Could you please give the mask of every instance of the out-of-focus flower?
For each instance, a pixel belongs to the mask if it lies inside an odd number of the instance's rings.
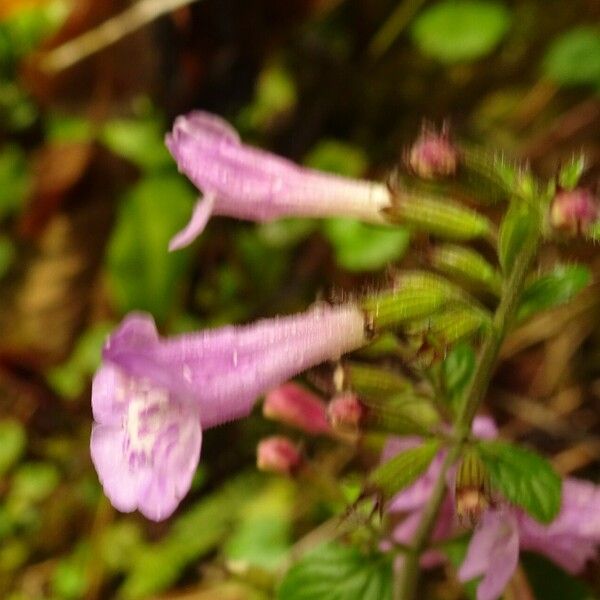
[[[290,439],[284,436],[271,436],[260,441],[257,448],[257,466],[259,470],[288,475],[293,474],[299,467],[302,463],[302,456],[297,445],[293,443]]]
[[[443,131],[439,133],[429,130],[424,130],[419,138],[418,138],[410,149],[408,155],[408,164],[415,174],[424,179],[433,179],[441,177],[447,177],[453,175],[456,171],[458,163],[458,151],[449,138],[448,133]]]
[[[328,406],[327,412],[329,420],[334,429],[345,429],[356,430],[359,426],[362,419],[365,413],[365,409],[355,394],[349,392],[338,395],[332,399]]]
[[[260,149],[242,144],[236,131],[225,120],[206,112],[196,111],[176,119],[172,132],[166,136],[166,144],[180,168],[203,193],[203,199],[198,202],[188,225],[170,241],[170,250],[181,248],[192,242],[203,230],[211,215],[221,215],[256,221],[267,221],[281,217],[300,216],[314,217],[345,216],[375,223],[383,223],[382,209],[390,206],[390,194],[383,184],[327,174],[298,166],[290,161]]]
[[[327,416],[325,402],[320,398],[303,387],[290,381],[270,391],[266,396],[263,405],[263,413],[265,417],[290,425],[310,434],[325,434],[331,431]]]
[[[600,487],[585,481],[574,479],[566,479],[563,484],[561,511],[552,523],[544,525],[536,521],[519,509],[507,506],[487,511],[480,526],[475,532],[471,540],[466,557],[459,571],[459,577],[463,582],[483,575],[477,590],[477,600],[498,600],[516,569],[520,550],[531,550],[544,555],[570,573],[575,574],[582,571],[587,561],[596,556],[600,537]]]
[[[594,222],[600,218],[600,208],[597,200],[589,190],[582,188],[577,188],[572,190],[563,190],[558,192],[552,202],[550,213],[550,221],[552,226],[556,229],[572,235],[577,235],[583,233]]]
[[[364,315],[354,306],[333,307],[322,305],[293,316],[263,320],[251,325],[223,328],[167,338],[159,338],[152,317],[142,314],[131,314],[108,339],[103,352],[103,364],[95,376],[92,391],[92,404],[95,423],[92,430],[91,445],[92,458],[106,494],[117,509],[126,512],[138,509],[151,520],[163,520],[171,514],[188,490],[199,458],[202,430],[247,415],[261,394],[309,367],[358,347],[364,343]]]

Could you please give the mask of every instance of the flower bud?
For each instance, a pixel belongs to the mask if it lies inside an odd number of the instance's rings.
[[[451,142],[446,132],[438,133],[431,131],[424,131],[409,150],[408,161],[409,166],[416,175],[424,179],[432,179],[454,175],[457,169],[458,161],[458,152],[455,146]]]
[[[475,449],[467,449],[457,470],[455,493],[456,512],[460,523],[464,526],[475,527],[486,509],[490,506],[491,501],[489,475],[485,466]]]
[[[346,393],[333,398],[329,404],[328,409],[328,415],[330,423],[334,429],[357,430],[365,414],[365,409],[358,399],[357,396],[351,393]]]
[[[592,223],[600,218],[600,212],[597,200],[589,190],[581,188],[577,188],[569,191],[562,190],[557,193],[553,200],[550,211],[550,221],[552,226],[556,229],[571,235],[577,235],[585,232]]]
[[[289,382],[269,392],[266,396],[263,406],[263,415],[268,418],[276,420],[310,434],[321,434],[330,432],[330,427],[327,417],[327,411],[325,403],[319,397],[297,384]]]
[[[290,439],[284,436],[271,436],[260,441],[257,447],[257,466],[259,470],[263,471],[289,475],[294,474],[298,469],[302,463],[302,456],[297,445],[293,443]]]

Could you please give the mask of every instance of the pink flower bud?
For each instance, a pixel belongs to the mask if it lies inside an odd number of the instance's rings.
[[[600,216],[599,208],[597,200],[589,190],[581,188],[577,188],[569,191],[563,189],[557,193],[552,203],[550,211],[550,222],[555,229],[560,230],[572,235],[576,235],[581,233],[586,230],[588,226],[598,219]]]
[[[351,393],[345,393],[333,398],[328,407],[328,415],[331,425],[336,429],[357,429],[359,426],[365,414],[365,409],[358,399],[356,395]]]
[[[451,142],[446,132],[438,133],[431,131],[424,131],[413,145],[409,152],[408,159],[408,163],[410,167],[416,175],[424,179],[434,179],[440,177],[447,177],[455,174],[458,162],[458,151]]]
[[[260,441],[257,447],[257,466],[259,470],[269,472],[290,475],[297,471],[302,463],[302,457],[298,446],[285,436],[271,436]]]
[[[282,422],[310,434],[321,434],[330,432],[330,427],[327,416],[325,403],[317,396],[299,385],[290,382],[282,385],[268,393],[263,404],[263,413],[265,417]]]

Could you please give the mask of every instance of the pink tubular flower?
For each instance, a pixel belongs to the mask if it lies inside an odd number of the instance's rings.
[[[565,480],[563,484],[561,511],[552,523],[544,525],[536,521],[519,509],[511,507],[488,511],[471,539],[466,557],[459,571],[459,578],[464,582],[483,575],[477,590],[477,600],[498,600],[517,567],[520,550],[531,550],[544,555],[570,573],[575,574],[582,571],[587,561],[595,557],[600,539],[600,488],[592,483],[571,478]]]
[[[142,314],[130,314],[108,340],[103,351],[104,362],[94,377],[92,392],[94,423],[91,439],[91,456],[106,494],[117,509],[128,512],[138,509],[148,518],[159,521],[170,516],[188,490],[199,459],[202,430],[247,415],[261,394],[309,367],[361,346],[364,342],[364,316],[353,306],[338,307],[316,306],[304,313],[293,316],[263,320],[251,325],[224,328],[168,338],[159,338],[152,317]]]
[[[326,434],[331,432],[326,413],[326,406],[323,400],[303,387],[293,382],[288,382],[270,391],[266,396],[263,405],[263,415],[268,418],[282,422],[310,434]]]
[[[572,235],[576,235],[586,231],[587,228],[600,217],[600,209],[598,201],[590,191],[584,188],[577,188],[572,190],[562,190],[558,192],[552,202],[550,212],[550,221],[552,226],[556,229]]]
[[[298,166],[290,161],[259,149],[242,144],[236,131],[220,117],[200,111],[176,118],[172,132],[166,136],[166,144],[179,167],[205,196],[197,203],[189,224],[170,241],[170,250],[179,249],[191,243],[203,230],[211,214],[222,215],[257,221],[267,221],[281,217],[298,216],[316,217],[345,216],[376,223],[384,222],[380,210],[390,205],[390,195],[385,185],[326,174]]]

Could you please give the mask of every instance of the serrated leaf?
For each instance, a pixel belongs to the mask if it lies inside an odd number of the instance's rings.
[[[406,252],[409,242],[409,232],[405,229],[365,224],[353,219],[338,218],[327,220],[323,225],[323,231],[333,248],[336,261],[339,265],[347,270],[356,272],[380,270],[391,262],[400,260]]]
[[[523,320],[538,312],[556,307],[569,301],[590,282],[591,276],[590,270],[585,265],[560,265],[552,273],[540,276],[526,287],[522,295],[517,314],[518,320]]]
[[[538,225],[537,218],[528,206],[513,201],[500,226],[499,239],[499,260],[504,272],[509,273],[514,263],[516,257],[529,237],[534,233]]]
[[[392,600],[392,559],[390,555],[376,554],[365,555],[356,548],[343,546],[339,544],[329,544],[320,547],[305,556],[290,568],[285,576],[277,593],[277,600]]]
[[[562,481],[548,462],[537,454],[504,441],[493,440],[479,442],[480,455],[488,470],[492,487],[498,491],[509,501],[521,507],[534,518],[543,523],[550,523],[560,511],[561,501]]]
[[[505,6],[499,2],[483,0],[444,0],[423,11],[412,27],[412,37],[423,52],[443,62],[450,63],[475,60],[490,53],[502,39],[508,30],[510,23],[510,14]]]
[[[600,28],[591,26],[583,26],[571,30],[554,40],[547,52],[543,64],[543,70],[545,75],[556,82],[565,86],[586,84],[598,87],[600,83]]]
[[[431,439],[424,442],[420,445],[400,453],[388,461],[377,467],[371,474],[368,482],[381,491],[388,497],[393,495],[413,483],[428,467],[440,448],[440,440]]]
[[[585,171],[586,165],[584,154],[579,155],[574,157],[560,169],[558,180],[560,187],[566,190],[573,190],[577,185],[583,172]]]

